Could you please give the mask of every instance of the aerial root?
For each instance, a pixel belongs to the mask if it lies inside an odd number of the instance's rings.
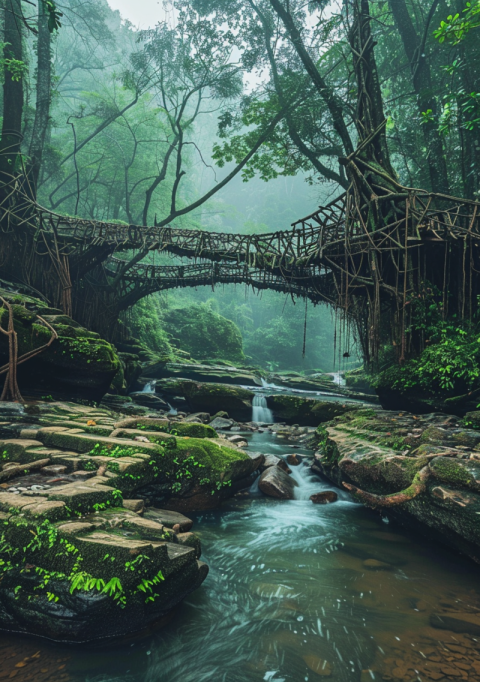
[[[417,472],[410,486],[402,491],[388,495],[376,495],[362,490],[351,484],[342,481],[342,484],[345,488],[351,492],[362,502],[366,505],[373,508],[378,508],[393,507],[412,500],[425,491],[426,487],[426,482],[430,474],[430,469],[428,465]]]

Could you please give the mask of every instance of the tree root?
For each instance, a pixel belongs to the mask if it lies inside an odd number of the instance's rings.
[[[345,488],[351,492],[362,502],[366,505],[373,508],[379,508],[392,507],[410,501],[425,491],[426,487],[426,482],[430,474],[430,469],[428,465],[417,472],[410,486],[402,491],[388,495],[376,495],[362,490],[351,484],[342,481],[342,484]]]

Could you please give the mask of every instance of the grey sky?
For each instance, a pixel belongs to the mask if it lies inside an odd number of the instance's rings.
[[[109,5],[115,10],[119,10],[123,18],[131,21],[134,26],[144,29],[153,26],[159,21],[165,18],[165,13],[162,0],[108,0]]]

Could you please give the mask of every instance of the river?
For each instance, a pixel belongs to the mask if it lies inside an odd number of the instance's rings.
[[[467,668],[478,657],[476,638],[431,628],[428,615],[449,603],[453,609],[479,608],[478,567],[459,557],[401,529],[351,501],[346,493],[339,491],[339,502],[324,506],[311,504],[309,494],[329,488],[302,463],[292,473],[298,484],[294,501],[275,501],[254,493],[238,496],[218,510],[195,515],[195,529],[201,536],[205,560],[210,566],[210,574],[203,586],[186,600],[166,627],[148,636],[100,650],[93,647],[78,649],[4,635],[0,636],[1,677],[22,682],[207,682],[314,682],[322,677],[341,682],[367,682],[384,679],[423,680],[444,678],[424,676],[430,657],[434,667],[443,664],[452,644],[467,654],[455,653]],[[281,455],[289,452],[308,453],[301,449],[293,449],[270,433],[247,434],[251,449]],[[476,679],[463,670],[460,679]],[[35,675],[29,674],[31,661],[35,661]]]

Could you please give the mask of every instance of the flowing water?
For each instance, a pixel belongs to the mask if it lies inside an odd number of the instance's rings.
[[[468,680],[480,680],[480,656],[478,638],[431,628],[429,615],[440,610],[474,611],[480,609],[478,567],[449,552],[393,526],[377,515],[351,502],[347,494],[338,490],[339,502],[324,506],[310,503],[310,493],[328,489],[303,463],[291,471],[298,484],[294,501],[280,501],[250,494],[238,496],[218,510],[196,515],[194,529],[201,537],[205,559],[211,571],[203,587],[188,597],[166,628],[140,640],[123,643],[106,650],[90,648],[77,650],[9,636],[0,636],[0,677],[17,682],[152,682],[315,682],[325,677],[333,682]],[[247,434],[253,450],[280,455],[292,452],[307,453],[268,433]],[[41,660],[35,675],[29,677],[29,660]]]
[[[156,392],[156,380],[152,380],[154,381],[147,382],[144,386],[142,390],[142,392],[146,393],[153,394]]]
[[[267,403],[266,398],[263,394],[253,396],[252,407],[252,421],[255,422],[267,423],[270,424],[274,422],[273,412],[267,407]]]

